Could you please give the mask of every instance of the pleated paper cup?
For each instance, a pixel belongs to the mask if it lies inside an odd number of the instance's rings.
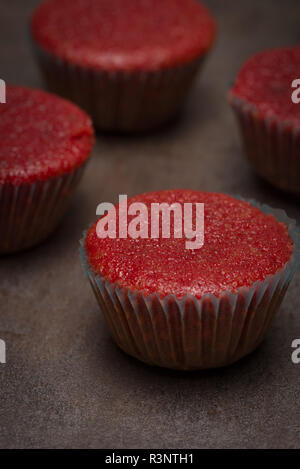
[[[74,102],[84,109],[92,117],[94,124],[97,128],[105,131],[126,132],[136,132],[149,130],[158,127],[173,118],[179,110],[204,60],[206,54],[186,64],[155,71],[111,71],[99,70],[74,64],[56,56],[34,43],[34,48],[39,66],[47,86],[49,90]]]
[[[235,294],[225,290],[219,297],[207,293],[200,299],[188,294],[182,300],[171,294],[163,298],[156,292],[146,297],[142,292],[123,288],[94,273],[92,268],[89,264],[85,247],[86,231],[81,241],[80,253],[83,266],[112,336],[119,347],[128,354],[148,364],[168,368],[185,370],[215,368],[229,365],[253,351],[263,340],[284,297],[290,282],[300,263],[300,230],[295,226],[295,221],[288,218],[284,211],[274,209],[251,200],[250,202],[267,214],[273,214],[278,221],[287,224],[290,237],[294,243],[294,250],[290,259],[283,268],[272,275],[267,276],[264,281],[257,281],[250,287],[241,287]]]
[[[230,103],[235,113],[238,123],[246,155],[251,164],[259,175],[278,188],[296,194],[300,194],[300,127],[295,127],[292,123],[279,121],[274,117],[263,117],[256,107],[230,93],[229,96]]]
[[[0,184],[0,254],[5,254],[27,249],[39,243],[48,237],[58,224],[66,210],[70,200],[81,179],[84,169],[84,165],[70,173],[60,176],[51,178],[45,181],[41,180],[31,183],[23,183],[16,185],[9,183]]]

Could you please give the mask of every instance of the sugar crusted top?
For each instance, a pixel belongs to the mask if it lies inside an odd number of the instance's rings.
[[[185,239],[175,239],[171,230],[171,239],[142,239],[98,238],[96,231],[96,223],[89,229],[86,237],[85,246],[89,265],[95,273],[120,286],[139,291],[146,295],[156,292],[162,297],[174,293],[179,299],[190,293],[200,299],[206,292],[218,295],[224,291],[236,292],[238,288],[244,286],[249,287],[256,281],[263,281],[270,274],[274,274],[285,265],[290,258],[293,251],[293,243],[288,234],[286,225],[280,223],[271,215],[267,215],[251,204],[223,194],[183,190],[170,190],[143,194],[128,200],[128,205],[132,202],[143,202],[149,207],[152,202],[182,203],[187,202],[204,203],[205,220],[204,233],[204,247],[193,250],[186,249]]]
[[[215,24],[213,18],[206,8],[195,0],[132,0],[128,1],[120,0],[46,0],[35,11],[32,21],[32,34],[37,43],[45,49],[73,63],[108,70],[133,70],[154,69],[182,64],[201,55],[209,49],[215,37]]]
[[[274,117],[282,121],[285,121],[298,126],[300,125],[300,105],[293,103],[291,97],[293,90],[291,86],[293,81],[299,77],[300,65],[300,46],[267,50],[259,53],[250,58],[243,66],[237,75],[234,85],[231,91],[231,96],[236,96],[256,107],[258,111],[264,116]]]
[[[45,92],[18,86],[7,85],[6,104],[0,104],[0,183],[11,183],[17,185],[24,182],[32,182],[36,180],[45,180],[53,176],[58,176],[71,171],[81,165],[89,156],[94,139],[92,125],[88,116],[75,105],[67,101]]]

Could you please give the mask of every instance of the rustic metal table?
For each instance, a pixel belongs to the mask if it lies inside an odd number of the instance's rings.
[[[300,199],[278,192],[256,176],[243,156],[234,119],[226,99],[226,92],[236,70],[248,55],[262,48],[300,43],[300,3],[296,0],[274,1],[206,0],[219,23],[219,39],[179,120],[158,132],[138,137],[107,136],[99,134],[92,158],[78,192],[65,218],[55,233],[47,242],[25,253],[3,257],[0,261],[0,336],[7,345],[7,363],[0,365],[0,447],[111,448],[266,448],[299,448],[300,365],[291,363],[292,340],[300,337],[300,272],[296,275],[267,339],[256,352],[231,367],[212,371],[184,373],[148,367],[124,354],[113,344],[81,267],[78,254],[78,241],[84,228],[94,219],[97,204],[103,201],[116,201],[118,194],[132,195],[146,191],[178,187],[225,192],[254,198],[283,209],[300,224]],[[37,87],[43,87],[31,53],[28,26],[29,12],[39,2],[32,0],[2,0],[0,7],[0,75],[5,81]]]

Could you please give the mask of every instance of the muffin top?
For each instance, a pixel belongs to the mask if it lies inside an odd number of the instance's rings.
[[[194,0],[47,0],[35,10],[32,21],[32,34],[37,43],[45,49],[73,63],[94,68],[109,70],[148,70],[177,65],[187,62],[204,53],[212,44],[215,34],[215,22],[206,8]]]
[[[260,113],[264,116],[274,117],[282,121],[286,121],[296,125],[300,125],[300,105],[293,103],[291,98],[293,90],[292,83],[295,79],[300,78],[299,74],[300,70],[300,46],[295,47],[274,49],[261,52],[253,56],[246,62],[237,75],[231,94],[255,106]]]
[[[148,238],[144,239],[122,238],[118,237],[118,221],[119,205],[116,205],[117,238],[99,238],[96,231],[97,222],[92,225],[86,234],[85,247],[89,267],[97,274],[110,281],[134,291],[138,290],[146,295],[156,292],[162,297],[174,293],[179,299],[190,293],[200,299],[205,293],[211,293],[217,296],[224,291],[236,293],[238,288],[244,286],[249,287],[256,281],[262,281],[270,274],[274,274],[285,265],[290,258],[293,251],[293,243],[288,234],[287,226],[277,221],[273,215],[267,215],[251,204],[223,194],[183,190],[169,190],[139,195],[127,200],[128,207],[132,202],[142,202],[150,209],[151,203],[180,203],[204,203],[204,246],[198,249],[186,249],[186,238],[174,238],[174,218],[171,218],[171,238],[162,238],[161,224],[159,239]],[[148,234],[150,232],[152,219],[149,214]],[[128,224],[135,217],[128,215]],[[195,216],[193,216],[193,226],[195,229]]]
[[[6,93],[6,104],[0,104],[0,184],[10,182],[15,185],[25,182],[32,182],[36,180],[43,180],[69,172],[78,167],[88,158],[94,140],[92,124],[88,116],[75,105],[65,100],[48,93],[23,87],[8,85]]]

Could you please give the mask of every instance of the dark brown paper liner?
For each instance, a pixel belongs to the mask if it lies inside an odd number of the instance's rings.
[[[254,107],[230,93],[230,103],[236,115],[247,158],[259,175],[275,186],[279,188],[293,193],[300,194],[300,127],[296,128],[290,123],[281,123],[275,118],[269,117],[263,118]]]
[[[44,240],[55,228],[61,219],[76,188],[80,180],[84,170],[84,165],[70,173],[57,177],[53,177],[46,181],[37,181],[33,183],[23,183],[19,185],[14,185],[10,183],[5,183],[0,186],[0,254],[10,253],[26,249],[35,245]]]
[[[47,86],[49,90],[75,102],[91,116],[96,127],[105,131],[133,132],[149,130],[159,126],[175,116],[192,84],[197,73],[204,59],[204,55],[191,62],[181,66],[155,71],[111,72],[82,67],[71,63],[56,56],[41,48],[35,44],[34,47],[39,65]]]
[[[283,299],[289,284],[299,264],[300,256],[300,233],[295,226],[295,222],[287,217],[283,211],[274,210],[267,206],[261,206],[251,201],[266,213],[272,213],[278,220],[288,224],[290,235],[294,242],[294,251],[290,260],[283,269],[261,281],[255,282],[251,288],[245,287],[239,288],[236,294],[226,291],[219,297],[209,294],[204,295],[200,300],[191,295],[178,299],[174,294],[163,298],[155,293],[146,297],[140,292],[122,288],[95,274],[88,263],[85,247],[85,232],[80,249],[82,263],[112,336],[120,348],[130,355],[151,365],[183,370],[212,368],[229,365],[253,351],[263,339]]]

